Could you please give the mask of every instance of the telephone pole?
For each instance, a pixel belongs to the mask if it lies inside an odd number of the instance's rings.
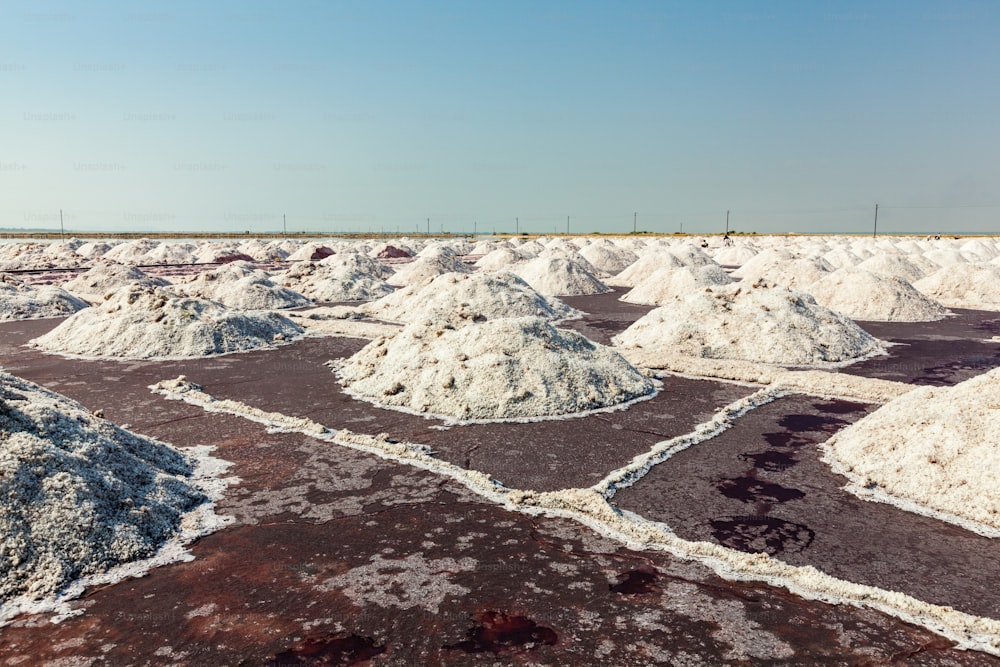
[[[570,216],[567,216],[566,221],[566,234],[569,235],[570,231]]]
[[[729,215],[730,213],[728,209],[726,212],[726,230],[725,232],[728,237],[729,227]]]
[[[874,228],[873,226],[873,238],[875,238],[877,233],[877,225],[878,209],[879,207],[877,202],[875,205]]]
[[[634,212],[633,217],[633,233],[636,233],[637,229],[637,212]]]
[[[515,219],[515,235],[519,234],[519,219],[517,216]]]
[[[64,233],[63,216],[63,212],[61,208],[60,211],[60,239],[64,241]]]
[[[283,214],[283,235],[287,236],[287,227],[286,214]]]

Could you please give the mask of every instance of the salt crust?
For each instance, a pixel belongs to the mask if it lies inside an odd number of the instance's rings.
[[[311,303],[307,297],[287,287],[274,283],[267,272],[255,268],[253,264],[243,261],[234,261],[215,269],[202,272],[187,282],[177,285],[176,289],[195,296],[220,303],[228,308],[247,311],[281,309],[300,307]]]
[[[144,287],[165,286],[169,285],[168,281],[162,278],[148,275],[139,268],[109,261],[99,261],[88,270],[62,285],[64,289],[92,303],[103,301],[105,296],[122,288],[131,285],[136,285]]]
[[[14,277],[7,274],[0,274],[0,321],[5,321],[65,317],[88,307],[88,303],[58,287],[48,286],[33,287]]]
[[[733,281],[723,269],[716,265],[707,265],[696,268],[685,267],[667,267],[656,270],[619,299],[624,302],[649,305],[662,305],[683,297],[706,287],[729,284]]]
[[[958,263],[941,269],[913,284],[917,290],[949,307],[989,310],[1000,310],[1000,266],[980,263]]]
[[[849,478],[853,491],[869,499],[887,502],[956,523],[991,537],[1000,536],[1000,498],[996,493],[1000,480],[1000,369],[995,369],[950,387],[920,387],[895,400],[835,435],[827,442],[826,458]]]
[[[385,321],[405,323],[427,318],[438,320],[445,319],[453,323],[478,321],[508,317],[536,316],[551,320],[559,320],[580,316],[580,312],[571,308],[555,297],[545,297],[533,289],[521,278],[510,272],[468,274],[452,273],[442,274],[425,285],[411,285],[360,307],[361,311]]]
[[[115,293],[102,303],[78,312],[44,335],[30,341],[29,345],[48,352],[91,358],[152,359],[176,359],[209,356],[274,346],[276,342],[289,340],[303,333],[302,329],[283,316],[269,312],[243,313],[232,311],[215,302],[181,296],[162,288],[127,287]]]
[[[825,276],[808,287],[808,291],[819,304],[855,320],[903,322],[919,322],[940,320],[950,314],[943,306],[917,291],[910,283],[901,278],[876,274],[862,269],[844,268]]]
[[[596,344],[576,332],[556,329],[540,317],[500,318],[463,326],[444,321],[427,320],[409,324],[391,339],[377,339],[348,359],[336,363],[337,377],[348,394],[377,406],[443,419],[455,423],[532,420],[623,408],[637,400],[652,398],[656,392],[655,383],[635,368],[611,348]]]
[[[319,307],[291,312],[287,314],[290,319],[305,330],[307,334],[316,336],[327,335],[369,339],[394,336],[400,329],[401,325],[376,321],[354,308],[343,306]]]
[[[330,302],[370,301],[390,294],[395,290],[384,280],[393,272],[380,262],[362,253],[337,253],[318,262],[300,262],[291,267],[280,279],[281,283],[316,301]]]
[[[957,611],[950,607],[931,604],[897,592],[835,578],[810,566],[792,566],[764,553],[749,554],[708,542],[685,540],[676,536],[667,524],[649,521],[632,513],[615,508],[606,501],[613,488],[629,479],[645,463],[638,459],[610,475],[599,487],[542,492],[506,488],[489,474],[468,470],[430,456],[427,446],[390,440],[385,434],[374,436],[328,429],[315,422],[261,410],[233,401],[218,401],[188,382],[166,381],[150,387],[155,393],[201,406],[205,411],[231,414],[265,424],[275,430],[301,432],[317,438],[451,478],[481,496],[514,512],[572,519],[609,538],[636,550],[658,550],[704,565],[728,580],[760,582],[785,589],[803,598],[873,609],[925,628],[955,642],[960,648],[1000,655],[1000,621]],[[663,460],[688,437],[687,447],[710,437],[715,430],[753,407],[778,397],[768,390],[740,400],[724,408],[705,424],[697,426],[692,434],[654,445],[648,457]]]
[[[219,499],[225,487],[236,480],[220,478],[230,464],[209,456],[210,447],[179,449],[132,433],[93,415],[74,401],[19,378],[0,372],[0,541],[0,626],[22,613],[58,612],[60,619],[73,614],[66,602],[82,594],[87,587],[139,576],[159,565],[194,558],[183,546],[230,523],[232,518],[215,515],[213,501]]]
[[[541,255],[531,260],[513,267],[510,270],[521,278],[539,293],[549,296],[564,296],[598,294],[613,291],[576,261],[565,257]]]
[[[767,283],[756,283],[750,286],[741,283],[704,290],[652,310],[611,340],[620,347],[659,348],[672,345],[676,353],[709,358],[739,359],[790,366],[808,366],[852,361],[884,353],[883,344],[845,317],[818,305],[810,295]]]

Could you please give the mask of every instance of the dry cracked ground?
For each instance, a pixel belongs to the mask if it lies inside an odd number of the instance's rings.
[[[0,363],[7,371],[69,396],[132,430],[181,446],[212,445],[239,479],[218,504],[218,512],[236,517],[232,525],[191,545],[194,560],[160,567],[139,578],[91,590],[70,604],[81,613],[54,625],[47,616],[27,616],[0,630],[0,663],[7,665],[349,665],[621,664],[626,665],[1000,665],[1000,659],[966,650],[923,628],[870,609],[807,600],[768,584],[726,581],[705,566],[659,551],[634,551],[570,519],[514,513],[480,496],[451,478],[295,433],[274,433],[259,424],[154,395],[147,385],[183,374],[213,395],[339,428],[425,444],[442,460],[491,474],[509,487],[543,490],[590,486],[657,442],[689,432],[721,407],[753,392],[753,387],[668,376],[660,396],[619,412],[566,421],[438,428],[439,422],[371,407],[342,394],[324,361],[353,354],[365,341],[342,338],[308,338],[276,350],[181,362],[119,362],[69,360],[23,348],[23,343],[56,325],[52,320],[0,324]],[[816,444],[874,407],[795,394],[750,411],[723,434],[681,452],[614,497],[617,506],[671,526],[682,538],[708,540],[742,551],[763,551],[795,565],[810,564],[843,579],[903,591],[923,600],[994,618],[1000,617],[1000,594],[993,588],[1000,548],[961,529],[851,497],[820,459]],[[952,384],[1000,364],[997,347],[978,342],[1000,331],[997,314],[961,310],[958,318],[934,325],[871,325],[874,334],[900,342],[889,358],[868,362],[847,371],[919,383]],[[609,295],[566,299],[590,315],[573,325],[598,341],[621,329],[644,312]]]

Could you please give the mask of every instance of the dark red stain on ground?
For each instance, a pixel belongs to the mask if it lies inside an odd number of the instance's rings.
[[[722,545],[748,553],[766,553],[770,555],[802,551],[811,544],[815,536],[814,531],[803,525],[768,516],[749,516],[724,519],[714,519],[710,521],[713,536]]]
[[[746,503],[782,503],[803,498],[806,494],[796,489],[785,487],[779,484],[760,480],[752,476],[741,476],[743,477],[726,478],[720,479],[716,486],[724,496],[742,501]]]
[[[377,645],[374,638],[351,635],[329,635],[325,637],[308,639],[278,654],[271,660],[267,662],[267,667],[298,667],[321,666],[354,665],[363,663],[385,652],[385,645]]]
[[[485,611],[475,615],[476,625],[468,630],[466,640],[444,646],[444,650],[458,650],[468,653],[489,653],[502,654],[517,653],[534,649],[543,645],[555,645],[558,641],[558,634],[550,628],[539,625],[533,620],[524,616],[508,614],[496,611]]]
[[[766,451],[740,454],[740,458],[751,463],[754,468],[771,472],[777,472],[788,469],[797,463],[797,459],[789,454],[781,451],[773,450]]]
[[[643,595],[655,593],[659,593],[661,589],[657,582],[660,576],[655,568],[648,566],[642,566],[619,575],[617,584],[609,585],[610,591],[624,595]]]

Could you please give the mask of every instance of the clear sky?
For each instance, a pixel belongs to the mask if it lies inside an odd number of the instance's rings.
[[[736,231],[860,232],[870,230],[877,201],[880,231],[1000,231],[1000,2],[771,2],[530,0],[461,1],[93,2],[5,2],[0,11],[0,227],[57,227],[60,208],[68,230],[280,231],[286,213],[288,231],[419,231],[483,232],[565,232],[609,231],[723,231],[727,209]]]

